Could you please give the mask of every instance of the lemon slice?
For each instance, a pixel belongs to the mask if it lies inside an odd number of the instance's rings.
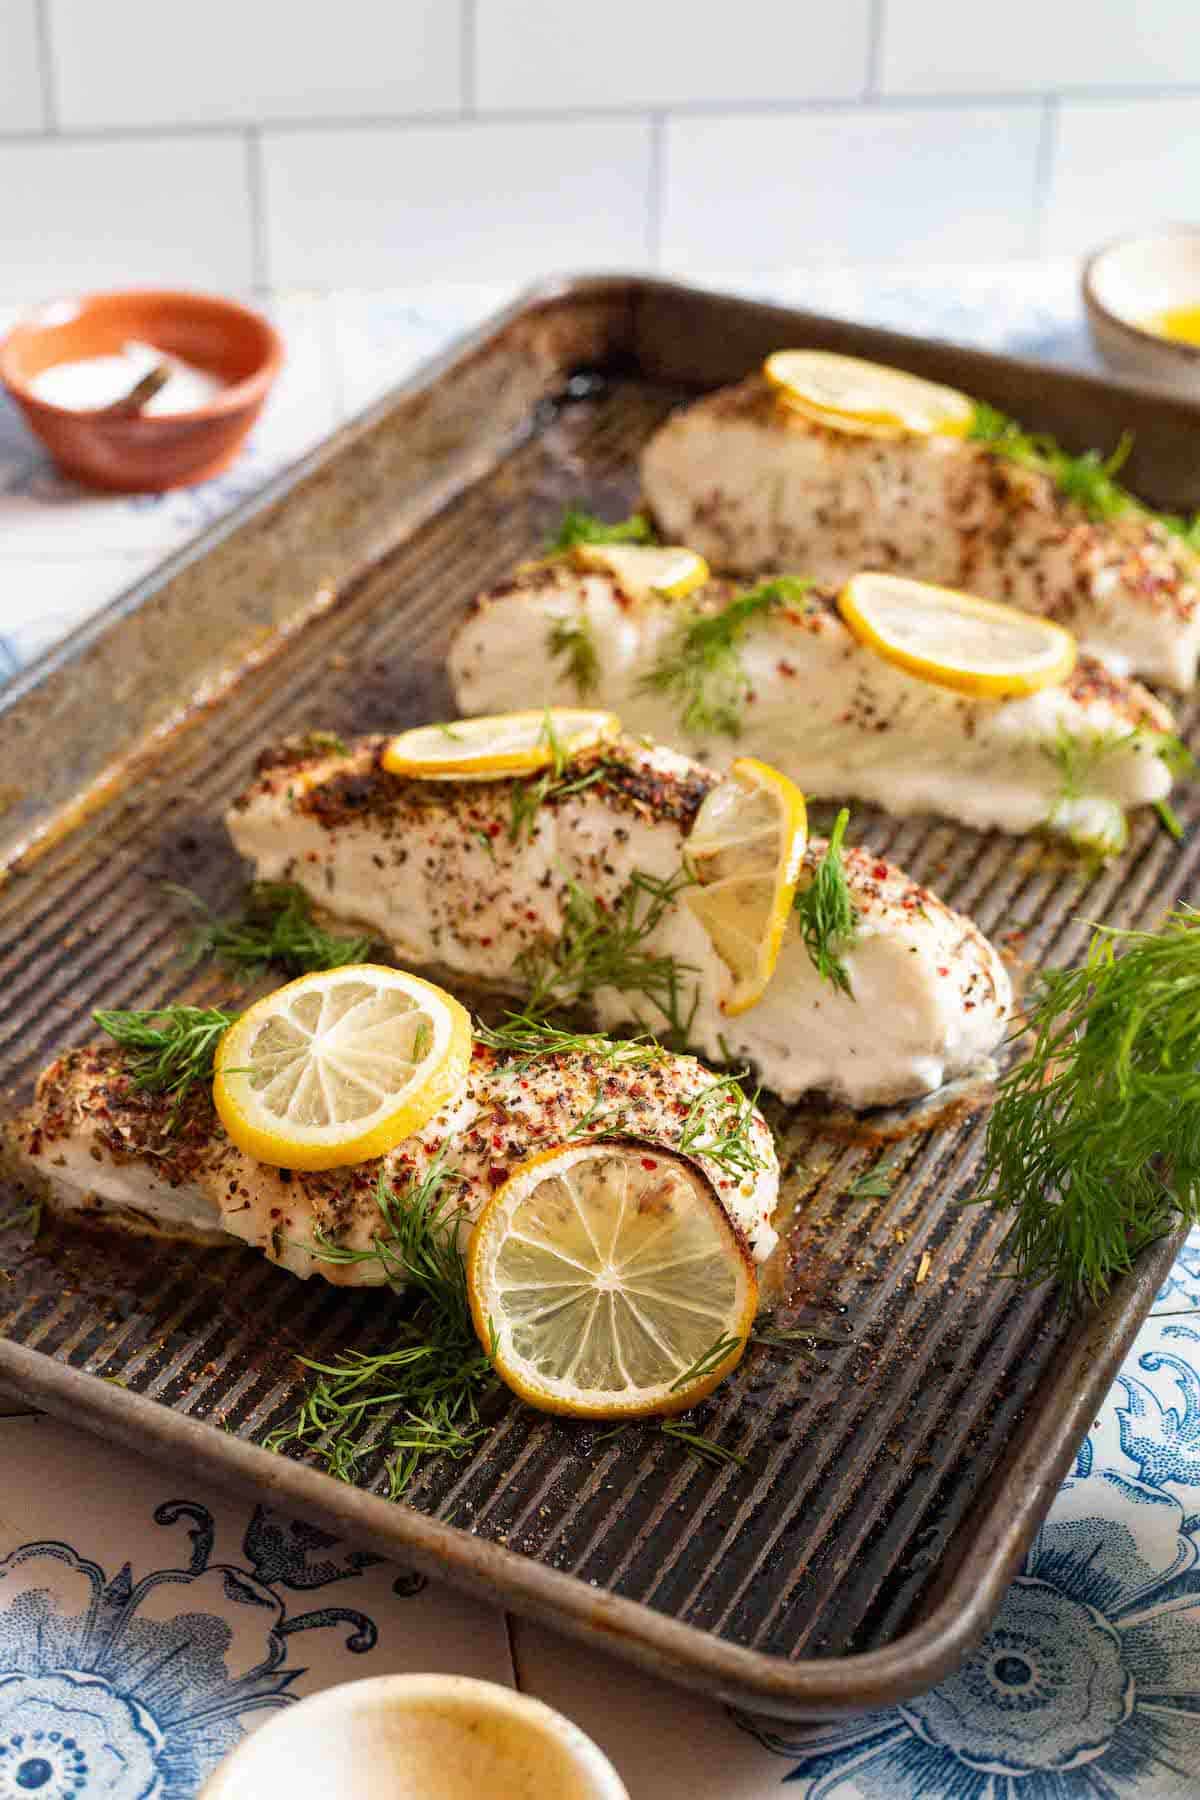
[[[998,602],[993,602],[905,577],[866,572],[851,578],[838,597],[839,610],[849,629],[863,643],[900,668],[934,684],[981,698],[1018,697],[1064,681],[1074,667],[1078,648],[1073,635],[1055,623]]]
[[[631,1141],[552,1148],[522,1163],[487,1202],[474,1228],[467,1256],[467,1286],[476,1330],[506,1384],[533,1407],[570,1416],[600,1418],[681,1412],[703,1398],[739,1362],[757,1308],[757,1282],[751,1255],[704,1173],[681,1158],[647,1142]]]
[[[427,778],[486,780],[533,772],[552,765],[558,758],[568,759],[584,751],[614,740],[620,734],[620,720],[610,712],[577,708],[554,708],[467,719],[415,728],[390,740],[382,757],[383,768],[394,774]]]
[[[686,891],[685,898],[736,979],[733,990],[721,1003],[728,1016],[745,1012],[760,1000],[774,970],[791,913],[807,840],[806,806],[802,793],[786,776],[754,758],[738,758],[731,766],[729,777],[710,791],[702,804],[686,846],[688,862],[700,886]]]
[[[709,580],[710,570],[704,558],[690,548],[674,546],[580,545],[572,550],[573,561],[581,569],[611,574],[625,593],[636,599],[646,599],[656,594],[677,598],[685,597]]]
[[[764,363],[764,375],[788,404],[834,429],[867,429],[872,433],[966,436],[976,415],[973,400],[958,391],[891,368],[855,358],[822,351],[798,350],[774,352]]]
[[[232,1142],[258,1161],[289,1169],[316,1170],[362,1162],[383,1155],[425,1124],[464,1083],[473,1047],[469,1014],[450,994],[419,978],[385,966],[358,964],[305,975],[253,1004],[225,1033],[216,1052],[213,1097],[218,1114]]]

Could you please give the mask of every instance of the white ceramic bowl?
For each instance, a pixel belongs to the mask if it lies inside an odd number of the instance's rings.
[[[218,1768],[203,1789],[199,1800],[374,1800],[537,1800],[630,1800],[625,1786],[598,1746],[567,1718],[539,1701],[493,1683],[452,1675],[418,1674],[363,1679],[327,1690],[281,1711],[242,1742]]]
[[[1200,227],[1178,225],[1115,241],[1093,254],[1085,264],[1082,281],[1084,303],[1092,338],[1099,352],[1117,373],[1172,389],[1184,396],[1200,396],[1200,346],[1179,342],[1145,329],[1145,321],[1169,308],[1200,305]]]

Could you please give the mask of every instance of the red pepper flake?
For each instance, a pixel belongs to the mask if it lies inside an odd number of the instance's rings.
[[[640,1159],[641,1165],[646,1171],[655,1171],[658,1165],[654,1159],[648,1157],[644,1157]]]
[[[488,1175],[489,1183],[493,1189],[503,1184],[507,1177],[507,1171],[503,1165],[494,1164],[489,1167]]]
[[[490,936],[481,936],[479,940],[480,946],[484,948],[491,947],[494,939]]]
[[[777,664],[778,673],[786,677],[794,677],[797,672],[795,665],[785,659],[780,659]]]
[[[500,835],[502,829],[501,824],[497,821],[492,821],[486,828],[488,836],[494,839]]]
[[[941,977],[947,977],[950,973],[949,967],[943,966],[937,968],[937,974]]]
[[[880,862],[875,865],[872,871],[874,878],[878,880],[882,880],[887,878],[889,872],[888,867],[885,863]]]

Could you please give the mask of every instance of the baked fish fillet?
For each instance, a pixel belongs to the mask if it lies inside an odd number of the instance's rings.
[[[117,1049],[71,1049],[42,1072],[33,1104],[15,1128],[17,1158],[44,1181],[51,1210],[88,1217],[119,1228],[215,1245],[240,1239],[302,1279],[317,1274],[340,1286],[379,1286],[385,1275],[378,1261],[332,1263],[310,1253],[320,1234],[342,1248],[368,1250],[381,1221],[374,1193],[381,1174],[398,1192],[419,1184],[439,1155],[454,1174],[444,1188],[465,1227],[515,1165],[541,1149],[609,1129],[678,1151],[688,1121],[702,1123],[689,1158],[705,1171],[759,1261],[773,1249],[778,1168],[770,1129],[746,1098],[689,1057],[671,1056],[633,1065],[591,1054],[549,1054],[530,1059],[495,1052],[477,1042],[467,1078],[459,1091],[426,1126],[383,1158],[321,1173],[291,1172],[256,1162],[230,1142],[205,1095],[190,1104],[172,1130],[172,1100],[134,1088]],[[738,1178],[702,1153],[741,1121],[757,1169]]]
[[[404,966],[436,967],[454,977],[520,994],[539,978],[561,997],[585,997],[604,1028],[633,1020],[658,1033],[675,1026],[701,1055],[751,1064],[764,1084],[787,1102],[815,1090],[861,1107],[923,1095],[985,1061],[1004,1035],[1012,995],[999,955],[972,923],[864,849],[848,852],[845,871],[858,917],[857,935],[844,951],[853,999],[818,975],[793,920],[763,999],[738,1017],[721,1011],[734,980],[679,887],[689,833],[704,797],[721,778],[677,753],[624,740],[575,759],[538,805],[538,778],[449,782],[397,777],[382,769],[383,738],[361,741],[341,757],[284,748],[261,759],[260,775],[227,815],[233,841],[261,879],[299,882],[327,914],[377,932]],[[614,921],[634,924],[632,955],[612,956]],[[809,845],[809,876],[824,844]]]
[[[719,570],[737,573],[797,570],[836,586],[863,569],[894,571],[1009,603],[1053,618],[1073,631],[1083,647],[1120,673],[1140,675],[1181,691],[1193,687],[1200,644],[1200,558],[1159,520],[1134,510],[1106,520],[1093,520],[1046,475],[1008,459],[984,442],[941,435],[876,438],[827,428],[788,408],[762,376],[756,375],[675,413],[650,440],[640,461],[643,492],[666,541],[689,544]]]
[[[721,765],[735,754],[757,755],[785,772],[808,796],[859,798],[901,815],[933,810],[977,828],[1023,833],[1042,827],[1106,849],[1119,848],[1125,836],[1124,809],[1166,798],[1173,778],[1157,750],[1175,741],[1173,715],[1148,690],[1083,655],[1066,683],[1020,698],[983,701],[940,687],[897,668],[851,635],[828,592],[815,590],[766,610],[745,627],[721,678],[710,674],[708,695],[727,711],[724,730],[691,717],[678,689],[654,685],[663,671],[679,666],[681,638],[689,623],[718,614],[736,598],[732,586],[716,582],[688,601],[625,593],[611,574],[579,570],[566,559],[534,566],[478,600],[451,644],[449,670],[458,709],[464,715],[579,700],[568,661],[553,650],[583,633],[594,657],[591,698],[616,712],[628,730],[668,740]]]

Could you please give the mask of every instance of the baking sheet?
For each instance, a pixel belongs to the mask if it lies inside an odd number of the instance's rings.
[[[983,1127],[978,1115],[892,1143],[852,1141],[813,1111],[774,1115],[788,1164],[797,1319],[815,1334],[803,1354],[756,1349],[699,1414],[704,1430],[748,1457],[748,1469],[700,1467],[650,1427],[598,1445],[589,1430],[500,1403],[487,1439],[471,1460],[431,1462],[400,1506],[258,1447],[292,1411],[305,1379],[296,1357],[384,1341],[393,1300],[297,1283],[248,1252],[115,1243],[51,1229],[35,1247],[14,1233],[0,1242],[0,1381],[121,1441],[261,1492],[378,1548],[574,1630],[706,1691],[797,1717],[877,1705],[933,1684],[983,1631],[1170,1261],[1171,1245],[1156,1246],[1101,1314],[1070,1328],[1047,1293],[1021,1291],[992,1266],[1004,1223],[971,1205]],[[90,1009],[229,992],[222,976],[189,977],[178,961],[179,923],[161,884],[184,881],[219,907],[235,904],[243,876],[219,822],[262,744],[292,729],[391,730],[451,711],[441,659],[466,601],[541,542],[569,500],[616,511],[634,499],[636,450],[670,407],[695,389],[734,377],[779,343],[803,341],[890,359],[964,386],[1080,447],[1138,428],[1146,496],[1183,504],[1197,409],[1102,382],[649,281],[619,278],[562,283],[528,300],[387,401],[21,679],[0,704],[0,756],[21,789],[2,820],[11,876],[0,894],[0,1079],[11,1107],[56,1049],[87,1034]],[[1086,941],[1088,919],[1148,922],[1191,884],[1195,855],[1141,817],[1120,863],[1092,874],[1029,843],[855,809],[855,831],[1034,963],[1072,960]],[[862,1192],[862,1177],[884,1162],[888,1193]]]

